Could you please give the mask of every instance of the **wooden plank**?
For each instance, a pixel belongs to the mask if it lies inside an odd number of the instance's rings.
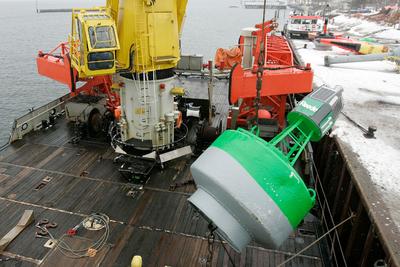
[[[394,266],[400,266],[400,246],[396,243],[400,236],[400,232],[397,226],[398,222],[393,218],[389,211],[393,207],[397,208],[396,203],[396,199],[391,199],[390,202],[383,201],[385,193],[374,185],[368,172],[365,167],[358,159],[358,155],[345,143],[336,138],[334,139],[338,146],[339,151],[348,167],[349,174],[354,184],[355,190],[360,196],[360,200],[363,204],[366,212],[370,220],[375,226],[375,232],[379,239],[383,249],[386,255],[391,258]],[[388,220],[385,218],[389,218],[393,224],[387,225]]]
[[[16,226],[9,231],[6,235],[1,238],[0,243],[0,253],[5,250],[6,247],[23,231],[26,227],[32,223],[34,219],[33,210],[25,210],[25,211]]]
[[[48,158],[56,155],[52,153],[59,153],[58,147],[52,147],[45,145],[30,144],[26,145],[18,151],[7,157],[2,161],[20,165],[29,166],[36,166],[41,165],[48,160]],[[34,151],[36,153],[31,153]]]
[[[5,267],[16,267],[14,266],[23,267],[29,267],[38,266],[41,262],[41,261],[34,259],[26,257],[12,253],[5,251],[6,252],[2,252],[2,257],[0,257],[0,266]]]

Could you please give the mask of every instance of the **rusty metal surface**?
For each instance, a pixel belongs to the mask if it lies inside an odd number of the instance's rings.
[[[393,219],[382,197],[386,192],[379,192],[370,177],[368,171],[364,168],[359,160],[357,160],[357,155],[352,151],[350,147],[338,140],[336,140],[343,156],[349,168],[350,173],[362,198],[361,198],[371,220],[374,224],[376,228],[376,231],[382,240],[382,244],[386,249],[391,258],[392,263],[396,266],[400,266],[400,231]]]
[[[376,260],[384,260],[388,266],[400,266],[400,247],[398,243],[400,236],[399,230],[394,220],[390,215],[389,208],[385,203],[384,197],[385,192],[379,190],[374,184],[370,177],[368,172],[348,145],[335,138],[326,137],[318,146],[316,159],[319,172],[322,174],[321,178],[323,186],[327,192],[328,202],[332,212],[335,225],[351,214],[352,212],[355,216],[350,224],[343,227],[338,230],[338,234],[341,240],[343,255],[341,255],[341,250],[337,243],[331,247],[331,254],[335,256],[337,266],[344,266],[343,256],[347,262],[347,266],[372,266]],[[329,215],[322,213],[323,219]]]

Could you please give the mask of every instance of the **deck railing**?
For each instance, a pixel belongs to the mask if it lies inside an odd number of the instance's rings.
[[[12,143],[23,138],[28,133],[42,129],[46,125],[50,125],[52,120],[64,113],[65,103],[71,96],[68,94],[64,96],[55,100],[36,109],[31,109],[28,113],[24,115],[19,118],[15,119],[10,136],[9,143]]]
[[[399,234],[393,226],[389,227],[382,221],[390,216],[383,202],[383,197],[377,190],[370,179],[368,171],[361,165],[360,160],[348,146],[336,138],[327,137],[314,147],[316,189],[319,199],[319,208],[323,231],[329,230],[349,216],[354,213],[353,219],[326,237],[326,243],[329,251],[328,262],[333,266],[384,266],[388,267],[399,266],[399,249],[394,242]]]

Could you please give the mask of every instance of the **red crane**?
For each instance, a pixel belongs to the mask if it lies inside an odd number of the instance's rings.
[[[262,23],[257,25],[254,28],[245,30],[240,37],[239,44],[243,57],[242,64],[237,64],[232,68],[230,76],[229,93],[229,103],[237,107],[231,110],[227,122],[227,128],[235,128],[238,126],[250,128],[256,124],[256,120],[270,124],[275,124],[281,131],[285,126],[285,120],[286,104],[288,95],[293,94],[308,93],[312,91],[313,72],[309,64],[302,66],[296,64],[294,53],[286,37],[272,33],[276,27],[276,23],[272,20],[264,22],[264,32]],[[262,72],[260,72],[258,60],[262,52],[263,40],[265,40],[265,48]],[[258,73],[262,74],[262,85],[260,91],[260,97],[257,101],[257,92],[256,88],[258,77]],[[258,109],[258,119],[256,115]]]

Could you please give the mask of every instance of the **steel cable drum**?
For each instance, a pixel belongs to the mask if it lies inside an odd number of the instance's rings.
[[[333,125],[343,107],[341,94],[343,89],[334,90],[326,86],[322,86],[304,98],[288,116],[289,126],[268,143],[254,134],[243,129],[226,131],[191,165],[191,172],[199,189],[187,200],[192,204],[210,221],[217,226],[217,231],[233,248],[239,252],[253,239],[259,243],[271,248],[278,248],[299,224],[314,205],[316,196],[315,191],[306,187],[300,176],[293,167],[309,141],[319,141]],[[282,151],[276,147],[282,142],[289,152]],[[293,139],[293,146],[285,141],[288,136]]]
[[[199,189],[189,198],[190,202],[218,227],[217,231],[235,250],[240,251],[253,239],[269,247],[274,248],[280,246],[297,226],[313,206],[315,201],[315,193],[307,189],[301,178],[291,165],[281,155],[279,150],[262,139],[249,132],[240,129],[235,131],[229,130],[224,132],[196,161],[190,168]]]

